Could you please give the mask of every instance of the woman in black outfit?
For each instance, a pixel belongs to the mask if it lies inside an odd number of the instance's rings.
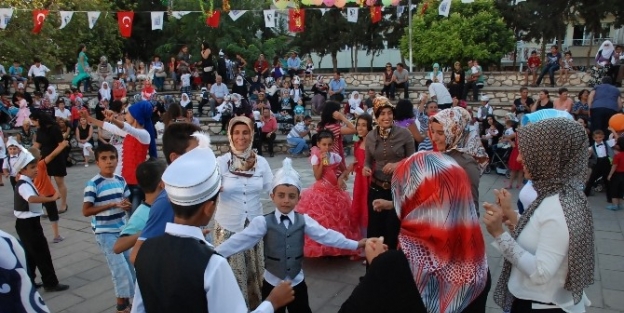
[[[465,81],[465,73],[462,67],[461,68],[461,63],[457,61],[454,65],[454,68],[450,75],[449,90],[451,97],[454,97],[460,100],[464,100],[463,96],[463,92]]]
[[[531,112],[535,112],[544,109],[551,109],[555,108],[553,103],[550,99],[548,90],[544,89],[545,90],[541,90],[538,96],[538,101],[537,101],[533,104],[531,108]]]
[[[37,129],[36,140],[33,146],[39,149],[42,159],[51,154],[64,139],[63,135],[57,122],[50,116],[40,111],[35,111],[30,116],[30,120]],[[64,177],[67,176],[66,165],[67,154],[64,152],[56,156],[52,161],[47,164],[47,169],[48,175],[54,177],[56,184],[61,195],[61,212],[67,211],[67,188],[65,184]]]
[[[201,53],[200,51],[201,59],[200,70],[202,74],[202,82],[206,87],[210,88],[210,85],[214,84],[216,79],[215,75],[217,68],[212,56],[211,50],[206,42],[203,42],[201,46]]]

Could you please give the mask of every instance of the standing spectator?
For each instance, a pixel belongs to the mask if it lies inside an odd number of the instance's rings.
[[[271,114],[271,110],[268,108],[264,108],[262,114],[261,127],[261,131],[259,135],[259,139],[258,155],[262,156],[262,145],[267,142],[267,146],[270,157],[274,157],[274,143],[276,136],[275,132],[278,130],[277,119]]]
[[[172,81],[172,90],[177,90],[178,77],[176,74],[176,72],[177,62],[175,57],[171,57],[169,62],[168,65],[169,75]]]
[[[178,64],[177,66],[177,70],[180,75],[188,71],[190,72],[190,63],[191,63],[190,59],[191,57],[188,51],[188,47],[187,45],[183,45],[180,50],[177,56],[177,60]]]
[[[547,64],[543,68],[541,73],[538,78],[536,83],[531,87],[536,87],[540,85],[546,73],[550,74],[549,75],[551,88],[555,86],[555,81],[554,72],[560,69],[561,62],[562,56],[560,52],[558,52],[558,46],[554,45],[551,48],[551,52],[547,53],[546,57],[547,59]]]
[[[28,77],[31,77],[35,85],[35,90],[41,92],[47,90],[49,83],[48,79],[46,77],[46,73],[51,70],[45,66],[41,64],[41,60],[38,57],[33,59],[34,64],[30,68],[28,73]],[[43,90],[40,86],[40,84],[43,84]]]
[[[592,133],[598,129],[602,130],[607,137],[611,133],[608,129],[608,121],[613,115],[622,110],[622,99],[620,95],[620,91],[615,86],[611,85],[612,81],[611,77],[605,76],[602,80],[602,84],[595,86],[593,90],[590,93],[588,100],[590,115],[590,124]]]
[[[215,83],[215,76],[217,69],[217,64],[215,64],[213,56],[210,48],[207,42],[203,42],[201,45],[201,49],[200,53],[201,57],[201,64],[200,64],[202,75],[202,83],[207,87]]]
[[[254,69],[258,78],[259,81],[262,81],[263,78],[267,78],[269,75],[269,64],[267,60],[266,62],[264,55],[260,54],[257,61],[254,64]]]
[[[13,81],[12,80],[12,77],[7,73],[3,65],[1,63],[0,66],[0,81],[2,81],[4,85],[4,88],[3,93],[8,94],[9,92],[9,82]]]
[[[385,69],[382,75],[383,83],[383,87],[381,91],[381,95],[389,98],[394,101],[394,93],[392,93],[392,89],[394,80],[394,72],[391,63],[387,63],[385,67]]]
[[[529,91],[527,87],[522,87],[520,90],[520,98],[514,100],[513,106],[511,108],[511,112],[515,113],[518,120],[522,120],[522,118],[526,113],[530,113],[531,107],[533,106],[534,102],[533,98],[528,96]]]
[[[340,72],[336,71],[334,74],[334,78],[330,81],[328,94],[330,98],[328,99],[336,101],[341,102],[344,100],[344,94],[346,87],[346,83],[344,79],[341,76]]]
[[[426,80],[426,86],[429,91],[429,95],[430,99],[435,100],[438,104],[438,108],[442,110],[444,109],[451,108],[453,100],[449,92],[446,88],[443,83],[432,82],[432,80]]]
[[[613,77],[616,87],[622,87],[622,81],[624,78],[624,51],[623,53],[624,47],[621,45],[617,45],[615,48],[615,52],[612,57],[611,64],[612,62],[611,72],[611,76]]]
[[[293,148],[289,149],[289,154],[293,157],[306,156],[307,152],[307,146],[305,138],[307,136],[310,134],[309,126],[310,126],[312,119],[310,116],[305,116],[303,120],[298,123],[292,128],[287,136],[287,142]]]
[[[18,83],[22,83],[27,81],[27,77],[23,77],[23,72],[24,70],[22,66],[21,68],[20,62],[16,59],[13,63],[13,64],[14,65],[9,68],[9,75],[10,75],[13,82],[13,85],[14,89],[17,89],[17,85]]]
[[[246,70],[244,70],[247,65],[247,63],[240,53],[236,53],[236,58],[234,67],[235,71],[234,70],[233,76],[235,76],[240,73],[244,75],[245,71]]]
[[[222,77],[226,84],[231,80],[228,74],[228,62],[225,57],[225,55],[221,49],[218,54],[217,65],[217,75]]]
[[[216,79],[216,83],[210,87],[210,104],[211,112],[212,116],[216,115],[216,109],[215,111],[216,106],[221,105],[225,96],[229,94],[229,91],[226,85],[222,81],[222,77],[217,75]]]
[[[397,67],[393,74],[393,82],[391,92],[391,98],[393,99],[395,96],[395,92],[397,88],[404,88],[404,99],[409,99],[409,89],[408,91],[409,83],[409,73],[404,67],[403,63],[397,63]]]
[[[297,52],[292,50],[290,58],[288,58],[287,62],[288,74],[292,80],[295,75],[298,75],[301,65],[301,59],[297,56]]]
[[[164,63],[160,60],[160,56],[156,54],[153,58],[153,60],[150,65],[150,72],[153,73],[153,82],[156,87],[157,91],[163,91],[164,89],[164,83],[166,76],[167,78],[167,74],[165,71],[165,67]]]
[[[532,74],[532,81],[531,85],[536,86],[537,73],[539,68],[541,64],[541,60],[537,54],[538,53],[534,50],[533,50],[528,60],[527,61],[527,67],[524,86],[528,86],[528,83],[529,75]]]
[[[133,64],[131,58],[127,57],[123,66],[125,71],[125,82],[128,83],[129,88],[130,86],[134,92],[136,89],[135,85],[137,81],[137,71],[134,64]]]
[[[312,112],[317,115],[321,113],[323,109],[325,102],[327,99],[327,94],[329,87],[324,81],[324,76],[318,74],[316,83],[312,86],[311,91],[315,94],[312,98]]]
[[[449,91],[452,98],[456,98],[459,100],[464,100],[463,95],[463,91],[465,83],[465,73],[461,66],[461,64],[458,60],[454,65],[453,71],[451,72],[449,86]]]

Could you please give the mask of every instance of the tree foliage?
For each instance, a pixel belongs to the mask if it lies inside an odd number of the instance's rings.
[[[429,8],[424,15],[418,14],[413,16],[412,25],[413,55],[415,63],[425,67],[431,67],[433,63],[438,63],[442,66],[451,65],[456,61],[465,61],[472,58],[476,58],[483,64],[496,64],[500,62],[501,57],[514,49],[515,43],[513,31],[509,29],[491,0],[478,0],[472,3],[464,4],[459,0],[453,0],[449,17],[439,16],[437,9],[440,1],[435,1],[429,4]],[[401,40],[400,48],[403,55],[409,55],[409,37],[405,34]]]

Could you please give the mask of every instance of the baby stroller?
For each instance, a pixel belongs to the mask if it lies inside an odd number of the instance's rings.
[[[494,169],[498,175],[503,175],[507,178],[510,178],[511,174],[507,165],[512,149],[511,145],[508,143],[504,144],[500,143],[492,147],[492,156],[488,165],[484,171],[484,173],[488,174]]]
[[[17,118],[17,113],[18,109],[14,107],[8,108],[4,106],[4,105],[0,103],[0,124],[3,130],[7,130],[12,128],[14,125]]]

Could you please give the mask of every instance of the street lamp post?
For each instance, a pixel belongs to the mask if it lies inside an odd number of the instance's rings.
[[[412,14],[411,10],[412,6],[412,0],[408,0],[408,24],[409,50],[409,64],[410,62],[409,69],[409,73],[413,72],[413,52],[412,31]]]

